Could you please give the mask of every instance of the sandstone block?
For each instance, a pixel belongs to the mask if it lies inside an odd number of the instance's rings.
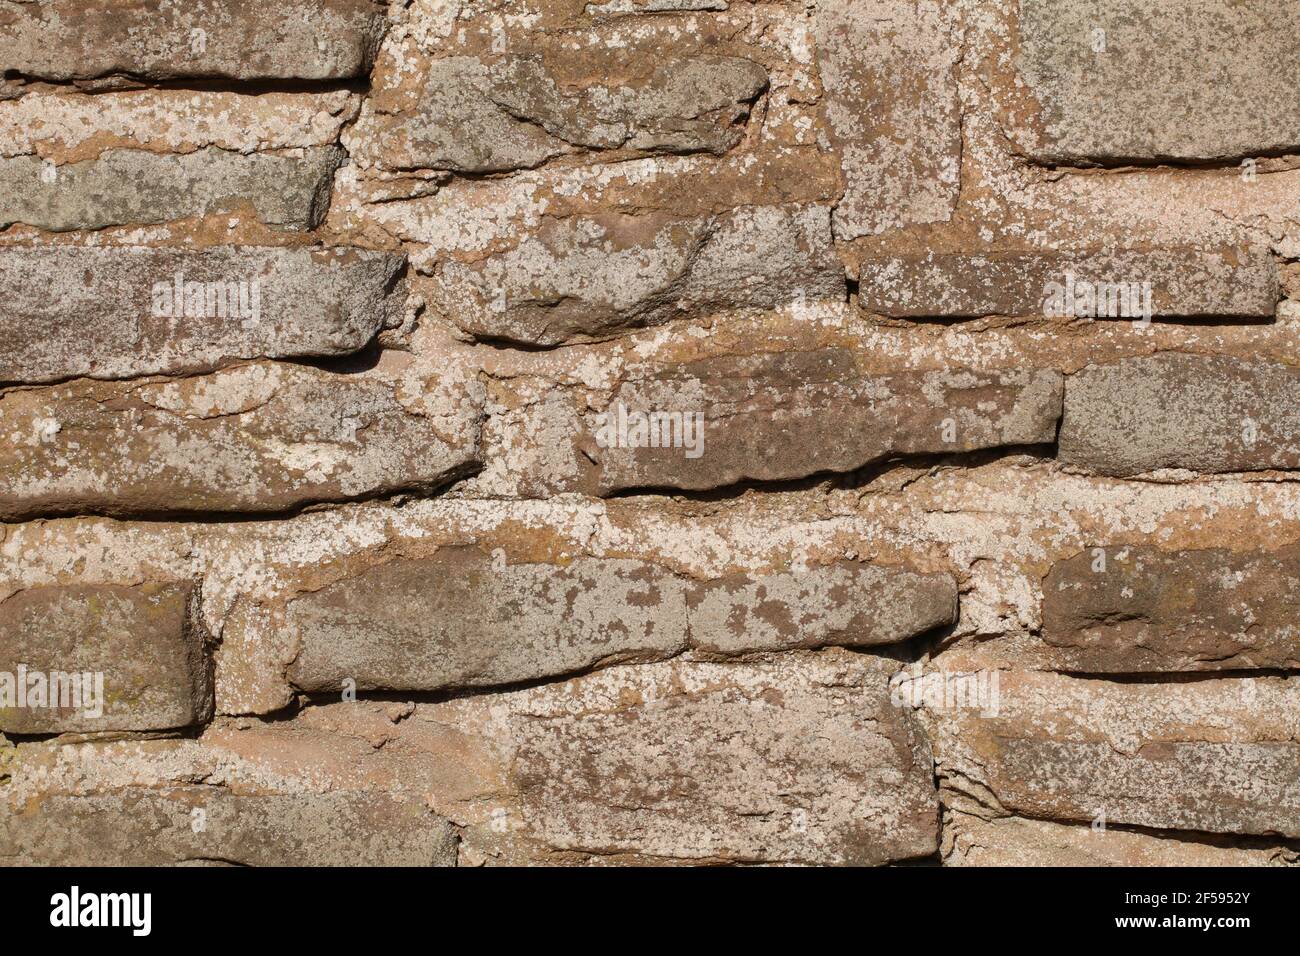
[[[908,372],[872,377],[858,372],[850,351],[831,348],[808,352],[721,357],[670,367],[658,376],[625,382],[602,413],[593,417],[582,449],[599,467],[598,486],[602,493],[638,488],[710,489],[748,480],[769,481],[791,479],[828,472],[845,472],[899,455],[955,452],[1053,441],[1061,400],[1061,376],[1053,371],[963,372]]]
[[[898,317],[1063,316],[1086,318],[1140,318],[1149,316],[1169,318],[1231,317],[1271,319],[1280,297],[1277,267],[1266,250],[1228,248],[1216,250],[1197,250],[1042,252],[1006,252],[939,254],[869,258],[860,263],[859,305],[868,312]]]
[[[1102,557],[1088,551],[1056,564],[1043,582],[1043,637],[1049,645],[1063,650],[1068,668],[1088,672],[1192,671],[1246,669],[1284,669],[1300,667],[1300,635],[1292,613],[1300,588],[1300,550],[1286,547],[1275,552],[1241,554],[1221,549],[1167,552],[1151,547],[1131,546],[1105,549]]]
[[[0,731],[11,733],[56,733],[74,731],[141,731],[186,727],[206,720],[212,711],[212,679],[206,634],[196,617],[197,591],[189,582],[130,586],[90,585],[45,586],[18,591],[0,603]]]
[[[445,262],[439,269],[435,304],[449,319],[474,336],[547,346],[573,340],[605,338],[630,328],[658,325],[676,318],[697,317],[728,308],[768,308],[795,301],[845,297],[843,266],[834,254],[825,207],[750,207],[715,217],[683,219],[663,214],[627,215],[613,214],[545,221],[541,228],[510,250],[473,263]]]
[[[386,24],[383,6],[369,0],[287,0],[270,7],[255,0],[188,0],[184,3],[150,0],[125,5],[111,0],[5,0],[0,5],[0,63],[27,78],[54,80],[90,79],[118,74],[154,79],[205,77],[245,80],[276,79],[327,80],[367,75]]]
[[[54,167],[34,155],[0,159],[0,227],[21,223],[55,231],[102,228],[115,225],[158,223],[251,207],[258,220],[271,226],[297,230],[313,229],[321,223],[329,207],[333,175],[344,156],[333,146],[306,148],[299,157],[259,153],[245,155],[211,147],[186,154],[159,154],[144,150],[110,149],[96,158]]]
[[[200,251],[134,247],[4,247],[0,257],[0,383],[40,383],[80,376],[111,378],[210,371],[239,359],[338,356],[361,350],[383,329],[399,322],[405,301],[399,275],[405,263],[402,256],[360,250],[217,247]]]
[[[1108,475],[1133,475],[1164,468],[1180,468],[1213,473],[1300,467],[1300,370],[1281,364],[1222,356],[1164,353],[1081,369],[1067,378],[1058,457],[1066,463]]]
[[[1259,0],[1245,5],[1228,0],[1199,0],[1191,4],[1142,0],[1080,0],[1066,4],[1049,0],[1022,0],[1019,7],[1019,75],[1041,110],[1038,131],[1019,137],[1032,157],[1042,163],[1065,164],[1224,160],[1295,150],[1300,143],[1300,91],[1292,80],[1300,49],[1300,8],[1288,0]]]

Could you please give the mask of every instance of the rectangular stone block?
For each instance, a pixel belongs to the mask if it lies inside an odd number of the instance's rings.
[[[0,3],[0,64],[26,78],[59,81],[96,78],[118,74],[157,80],[206,77],[245,80],[278,79],[325,80],[366,76],[386,25],[385,8],[372,0],[284,0],[271,7],[254,0],[141,0],[127,4],[112,0],[5,0]]]
[[[954,622],[957,614],[957,581],[943,573],[925,574],[901,568],[879,567],[843,560],[834,564],[762,575],[739,574],[692,584],[687,599],[691,646],[708,653],[724,655],[833,645],[863,647],[895,643]]]
[[[1300,8],[1291,0],[1199,0],[1189,3],[1172,0],[1020,0],[1017,74],[1037,114],[1033,128],[1012,130],[1016,139],[1037,162],[1062,164],[1229,160],[1300,149],[1300,87],[1293,81],[1300,56]]]
[[[569,682],[529,691],[510,703],[514,759],[511,779],[519,794],[521,831],[551,846],[580,852],[629,853],[697,861],[871,865],[930,855],[937,848],[937,804],[927,740],[909,712],[889,704],[886,669],[870,657],[839,651],[788,655],[772,664],[746,665],[674,662],[612,669]]]
[[[625,64],[630,73],[620,82],[575,83],[562,77],[564,70],[579,67],[570,48],[564,47],[541,54],[516,55],[485,61],[465,56],[444,57],[428,64],[418,103],[413,109],[370,113],[358,127],[358,156],[363,162],[391,169],[435,169],[478,174],[533,168],[556,156],[585,150],[614,151],[637,154],[709,152],[720,156],[741,141],[752,105],[768,88],[768,75],[761,65],[740,57],[701,55],[649,55]],[[551,60],[561,61],[558,70],[547,65]]]
[[[960,106],[955,66],[963,49],[942,3],[913,0],[833,0],[818,4],[814,29],[817,63],[825,96],[825,116],[845,179],[845,193],[833,216],[836,237],[847,240],[914,225],[949,221],[959,194],[962,150]]]
[[[112,149],[95,158],[54,167],[34,155],[0,159],[0,227],[21,223],[57,232],[132,224],[151,224],[250,208],[258,220],[268,225],[293,230],[311,230],[320,224],[329,208],[333,175],[343,158],[342,150],[332,146],[303,149],[300,156],[254,153],[247,155],[212,147],[185,154],[160,154],[144,150]]]
[[[874,462],[909,454],[939,454],[1053,441],[1061,402],[1062,377],[1054,371],[965,372],[906,372],[874,377],[859,372],[851,351],[831,348],[816,351],[721,357],[666,368],[660,375],[624,382],[603,413],[591,416],[581,449],[598,467],[597,487],[603,493],[642,488],[710,489],[747,481],[775,481],[852,470]]]
[[[1090,823],[1103,815],[1108,825],[1293,838],[1300,834],[1300,733],[1300,679],[1271,677],[1163,683],[1121,683],[1035,672],[1001,670],[997,711],[925,706],[925,719],[935,741],[939,778],[952,781],[959,793],[978,793],[1002,811],[1035,818]]]
[[[1292,547],[1264,553],[1238,553],[1222,549],[1163,551],[1149,546],[1124,546],[1084,552],[1055,564],[1043,582],[1043,637],[1047,644],[1062,651],[1062,666],[1076,671],[1121,673],[1300,668],[1300,632],[1293,612],[1300,594],[1300,549]]]
[[[858,304],[867,312],[902,318],[972,318],[990,315],[1022,317],[1143,318],[1148,308],[1152,317],[1171,318],[1227,317],[1272,319],[1280,297],[1278,271],[1272,256],[1262,249],[1229,248],[1214,250],[1031,252],[1002,252],[939,254],[870,258],[860,262]]]
[[[206,633],[197,618],[197,590],[189,582],[130,586],[72,585],[37,587],[18,591],[0,602],[0,732],[25,734],[79,731],[142,731],[186,727],[205,721],[212,712],[212,679]]]
[[[1222,356],[1164,353],[1083,368],[1067,378],[1058,457],[1065,463],[1107,475],[1134,475],[1164,468],[1178,468],[1210,473],[1300,468],[1300,370],[1284,364]]]
[[[385,327],[399,324],[406,299],[399,277],[405,263],[403,256],[357,249],[305,249],[226,246],[194,251],[162,247],[0,247],[0,383],[41,383],[75,377],[120,378],[159,373],[174,374],[210,371],[240,359],[340,356],[361,350]]]
[[[253,793],[182,783],[160,788],[130,787],[103,793],[51,794],[20,808],[0,809],[0,862],[24,866],[88,866],[93,867],[203,865],[270,866],[455,866],[457,853],[455,833],[447,821],[430,813],[418,797],[378,793]]]
[[[508,562],[475,547],[452,547],[422,559],[399,559],[380,564],[292,600],[286,612],[287,624],[301,642],[288,679],[300,690],[336,692],[350,678],[358,689],[436,690],[512,683],[556,676],[618,661],[662,659],[686,649],[685,581],[655,565],[635,560],[579,558],[566,566]]]
[[[508,251],[471,262],[446,261],[439,266],[434,306],[458,326],[476,337],[544,346],[609,337],[632,328],[659,325],[674,319],[696,318],[727,309],[764,309],[788,303],[826,299],[844,301],[844,269],[833,250],[827,209],[814,206],[769,206],[745,208],[717,216],[685,219],[665,214],[624,215],[610,214],[548,220]]]
[[[302,365],[254,364],[180,381],[137,384],[78,381],[66,385],[6,392],[0,406],[0,432],[10,439],[0,447],[0,517],[8,521],[63,514],[145,515],[224,512],[275,513],[322,501],[342,501],[407,491],[430,492],[478,467],[483,390],[475,381],[468,391],[449,396],[437,377],[424,380],[425,394],[415,409],[403,404],[399,383],[385,380],[381,372],[334,373]]]

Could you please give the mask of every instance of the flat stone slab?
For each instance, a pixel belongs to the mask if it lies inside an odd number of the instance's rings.
[[[770,308],[797,301],[845,298],[844,268],[833,250],[828,209],[815,206],[749,207],[718,216],[685,219],[662,214],[629,215],[609,214],[548,221],[512,249],[472,263],[449,261],[439,265],[433,305],[451,321],[476,337],[547,346],[571,341],[607,338],[634,328],[659,325],[674,319],[696,318],[725,309]]]
[[[1032,158],[1043,163],[1064,164],[1224,160],[1300,150],[1300,89],[1293,79],[1300,56],[1300,7],[1290,0],[1197,0],[1193,3],[1155,2],[1148,0],[1020,0],[1017,73],[1040,110],[1036,128],[1012,132]]]
[[[1156,683],[1122,683],[1037,672],[1000,670],[998,712],[959,707],[925,707],[925,720],[935,742],[939,777],[961,781],[963,792],[978,792],[1005,811],[1034,818],[1090,823],[1103,815],[1108,825],[1294,838],[1300,833],[1300,745],[1297,741],[1297,678],[1261,677]]]
[[[910,372],[872,376],[859,372],[851,351],[831,348],[807,352],[722,357],[665,368],[658,376],[628,381],[617,389],[608,407],[591,418],[581,449],[599,467],[598,488],[602,493],[641,488],[711,489],[749,480],[777,481],[830,472],[845,472],[899,455],[948,453],[1053,442],[1060,411],[1062,376],[1054,371],[1012,371],[980,373],[962,371]]]
[[[84,585],[43,586],[21,590],[0,602],[0,732],[27,734],[42,733],[160,730],[190,726],[206,720],[212,713],[212,677],[205,632],[196,619],[196,589],[189,582],[132,586]]]
[[[304,148],[299,156],[262,153],[243,154],[212,147],[185,154],[159,154],[144,150],[109,149],[96,158],[53,167],[34,155],[0,159],[0,227],[21,223],[56,232],[132,224],[153,224],[250,208],[258,220],[270,226],[293,230],[310,230],[321,224],[330,204],[333,175],[343,158],[342,150],[332,146]]]
[[[1214,250],[1105,251],[949,254],[869,258],[860,263],[858,303],[867,312],[902,318],[971,318],[989,315],[1097,318],[1143,318],[1149,305],[1151,316],[1163,318],[1230,317],[1272,319],[1281,296],[1276,263],[1265,249],[1226,248]]]
[[[142,384],[87,382],[5,393],[0,405],[0,432],[10,438],[0,449],[0,517],[9,522],[45,515],[100,513],[118,515],[231,512],[279,513],[316,502],[357,499],[408,490],[428,493],[478,466],[483,394],[481,387],[454,398],[437,414],[411,411],[398,400],[398,386],[372,373],[341,374],[299,365],[262,364],[236,367],[199,378]]]
[[[118,74],[151,79],[199,78],[328,80],[352,78],[367,75],[386,25],[385,7],[370,0],[285,0],[269,6],[254,0],[187,0],[183,3],[151,0],[124,5],[113,0],[3,0],[0,4],[0,64],[26,78],[62,81],[96,78]]]
[[[179,782],[162,788],[129,787],[105,793],[51,794],[18,811],[0,812],[0,859],[16,865],[113,866],[233,865],[246,866],[455,866],[457,854],[456,833],[447,821],[429,812],[418,797],[376,793],[251,793]]]
[[[721,155],[740,142],[753,104],[769,86],[764,67],[743,58],[705,55],[650,58],[623,82],[572,87],[551,73],[543,56],[517,55],[486,62],[467,56],[447,56],[429,64],[417,107],[408,110],[373,114],[360,123],[359,158],[390,169],[435,169],[478,174],[532,168],[558,155],[587,150],[621,150],[644,154],[705,152]]]
[[[1043,582],[1043,638],[1068,656],[1063,663],[1074,671],[1121,673],[1300,668],[1300,628],[1294,612],[1300,595],[1300,549],[1292,547],[1264,553],[1237,553],[1222,549],[1163,551],[1151,547],[1123,546],[1083,552],[1054,566]]]
[[[1169,467],[1214,473],[1300,467],[1300,370],[1278,363],[1179,353],[1162,354],[1084,368],[1067,378],[1058,456],[1062,462],[1106,475],[1126,476]]]
[[[752,666],[674,662],[613,669],[512,697],[506,704],[513,759],[511,781],[518,792],[523,831],[556,848],[603,853],[624,852],[679,859],[869,865],[930,855],[937,846],[938,807],[927,740],[910,712],[889,703],[885,667],[867,656],[842,651],[788,656],[779,662]]]
[[[910,0],[831,0],[817,4],[814,30],[818,71],[825,91],[825,116],[830,138],[838,151],[845,180],[845,193],[833,216],[836,238],[847,240],[914,225],[949,221],[959,194],[962,150],[960,106],[955,66],[961,54],[961,43],[941,4],[918,4]]]
[[[226,246],[194,251],[156,247],[0,247],[0,383],[44,383],[73,377],[120,378],[159,373],[175,374],[210,371],[240,359],[340,356],[362,350],[379,331],[400,321],[406,300],[399,276],[406,262],[403,256],[364,250]]]

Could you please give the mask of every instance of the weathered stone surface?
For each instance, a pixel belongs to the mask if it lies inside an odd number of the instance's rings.
[[[1012,371],[990,374],[954,371],[868,376],[858,371],[851,351],[830,348],[811,352],[723,357],[670,367],[658,376],[624,382],[603,414],[594,417],[582,450],[599,466],[598,487],[603,493],[640,488],[710,489],[748,480],[785,480],[827,472],[845,472],[898,455],[953,452],[1053,441],[1060,410],[1062,381],[1059,373],[1048,371]],[[620,407],[627,412],[681,413],[683,426],[694,421],[695,434],[679,429],[682,439],[699,440],[698,454],[684,441],[671,445],[671,432],[659,440],[664,447],[648,447],[649,433],[620,425]]]
[[[863,260],[859,268],[859,305],[868,312],[898,317],[1073,316],[1086,318],[1144,317],[1148,283],[1152,317],[1225,317],[1272,318],[1280,296],[1277,265],[1264,249],[1229,248],[1216,250],[1193,250],[967,253],[880,257]]]
[[[868,657],[840,651],[808,656],[791,654],[778,663],[751,666],[669,663],[610,669],[561,685],[528,692],[509,705],[515,754],[511,781],[518,788],[524,830],[551,846],[570,850],[706,860],[872,864],[928,855],[937,847],[937,807],[926,740],[909,714],[888,703],[886,667]]]
[[[541,564],[510,564],[476,547],[444,548],[428,559],[399,559],[378,565],[291,601],[286,618],[302,644],[288,675],[294,686],[307,691],[338,691],[349,677],[358,689],[437,690],[452,687],[487,686],[549,677],[619,661],[663,658],[686,649],[685,582],[653,564],[629,560],[580,558],[565,567]]]
[[[1103,813],[1109,825],[1295,838],[1300,832],[1300,742],[1300,681],[1294,678],[1209,679],[1186,683],[1124,683],[1021,671],[1000,673],[998,714],[970,709],[922,709],[935,744],[939,778],[959,795],[979,793],[981,801],[1022,816],[1089,823]]]
[[[551,72],[542,56],[522,55],[486,63],[471,57],[449,57],[430,63],[418,107],[407,112],[377,113],[365,119],[360,158],[391,169],[442,169],[468,173],[490,173],[534,167],[553,157],[579,150],[623,150],[641,153],[724,153],[741,141],[753,102],[767,89],[768,77],[762,66],[743,58],[712,56],[673,57],[639,65],[624,83],[571,87]]]
[[[1142,0],[1079,0],[1065,4],[1051,0],[1020,0],[1018,74],[1040,106],[1039,130],[1016,132],[1034,159],[1050,163],[1114,163],[1168,160],[1221,160],[1295,150],[1300,144],[1300,92],[1293,80],[1296,61],[1300,56],[1300,8],[1288,0],[1255,0],[1247,5],[1229,0],[1199,0],[1191,4]]]
[[[281,866],[455,866],[457,844],[451,826],[428,811],[418,798],[378,793],[237,793],[219,786],[178,784],[160,788],[130,787],[106,793],[52,794],[23,807],[0,810],[0,862],[10,865],[119,866],[216,865]]]
[[[300,156],[257,153],[247,155],[209,147],[189,154],[158,154],[147,150],[109,149],[96,158],[55,167],[32,155],[0,159],[0,227],[21,223],[55,231],[97,229],[114,225],[163,222],[250,207],[260,222],[287,229],[304,230],[318,227],[329,207],[333,174],[344,156],[336,146],[303,149]]]
[[[826,94],[825,112],[831,138],[840,152],[845,181],[845,195],[835,212],[834,227],[837,238],[850,239],[912,225],[949,221],[959,193],[962,146],[960,106],[954,68],[961,51],[960,37],[952,33],[943,4],[903,0],[833,0],[817,5],[815,34],[818,67]]]
[[[55,80],[87,79],[119,74],[155,79],[191,77],[224,77],[236,79],[342,79],[366,75],[385,26],[384,7],[372,0],[287,0],[270,7],[255,0],[187,0],[183,3],[149,0],[125,5],[114,0],[3,0],[0,4],[0,63],[24,77]]]
[[[1043,636],[1047,643],[1064,651],[1068,668],[1088,672],[1125,672],[1300,668],[1300,629],[1293,610],[1300,595],[1300,548],[1284,548],[1272,553],[1239,553],[1221,549],[1167,552],[1150,547],[1105,548],[1104,567],[1090,550],[1055,565],[1043,582]]]
[[[844,271],[832,248],[828,211],[822,207],[754,207],[715,217],[684,219],[662,214],[632,216],[613,214],[545,221],[539,230],[508,251],[473,263],[447,262],[439,267],[435,306],[462,329],[480,337],[549,346],[572,340],[605,338],[630,328],[658,325],[676,318],[696,317],[728,308],[767,308],[793,301],[844,298]]]
[[[0,517],[8,520],[67,513],[148,514],[179,512],[278,512],[319,501],[337,501],[411,490],[430,491],[476,467],[483,393],[481,386],[453,396],[430,384],[428,394],[403,405],[399,388],[376,373],[333,373],[299,365],[247,365],[193,379],[142,384],[83,382],[32,390],[11,390],[0,396],[0,432],[9,439],[0,449]]]
[[[943,831],[945,866],[1010,866],[1063,867],[1067,866],[1222,867],[1300,866],[1300,854],[1286,847],[1262,845],[1236,846],[1221,838],[1203,837],[1199,841],[1112,828],[1100,829],[1088,824],[1068,824],[1011,817],[987,820],[961,813],[946,816]]]
[[[0,247],[0,383],[40,383],[73,377],[122,378],[147,374],[209,371],[239,359],[338,356],[362,350],[380,330],[400,323],[406,297],[399,276],[405,264],[402,256],[356,249],[311,249],[219,247],[198,251],[136,247],[61,247]]]
[[[830,565],[758,576],[736,575],[694,584],[687,596],[691,645],[714,655],[835,645],[862,647],[894,643],[954,622],[957,614],[957,585],[949,574],[930,574],[845,561]]]
[[[39,676],[40,698],[32,695],[37,686],[29,682],[23,701],[0,693],[0,731],[11,733],[46,733],[76,731],[151,730],[190,726],[207,719],[212,709],[212,677],[204,630],[192,612],[198,594],[190,583],[146,584],[135,586],[82,585],[39,587],[19,591],[0,602],[0,684],[14,683],[7,689],[15,695],[23,677]],[[50,693],[55,674],[67,694]],[[82,686],[74,690],[64,675],[78,675]],[[56,699],[67,707],[53,707]]]
[[[1163,468],[1181,468],[1204,472],[1227,472],[1300,467],[1300,371],[1287,365],[1219,356],[1166,353],[1082,369],[1068,377],[1058,453],[1063,462],[1108,475],[1132,475]]]

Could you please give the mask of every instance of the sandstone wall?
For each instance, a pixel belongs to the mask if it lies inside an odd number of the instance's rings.
[[[359,0],[0,0],[0,863],[479,865],[664,863],[1293,865],[1300,861],[1300,174],[1300,5],[1291,0]],[[73,672],[103,679],[99,708],[38,699],[32,678]],[[668,441],[650,445],[637,422],[653,411]]]

